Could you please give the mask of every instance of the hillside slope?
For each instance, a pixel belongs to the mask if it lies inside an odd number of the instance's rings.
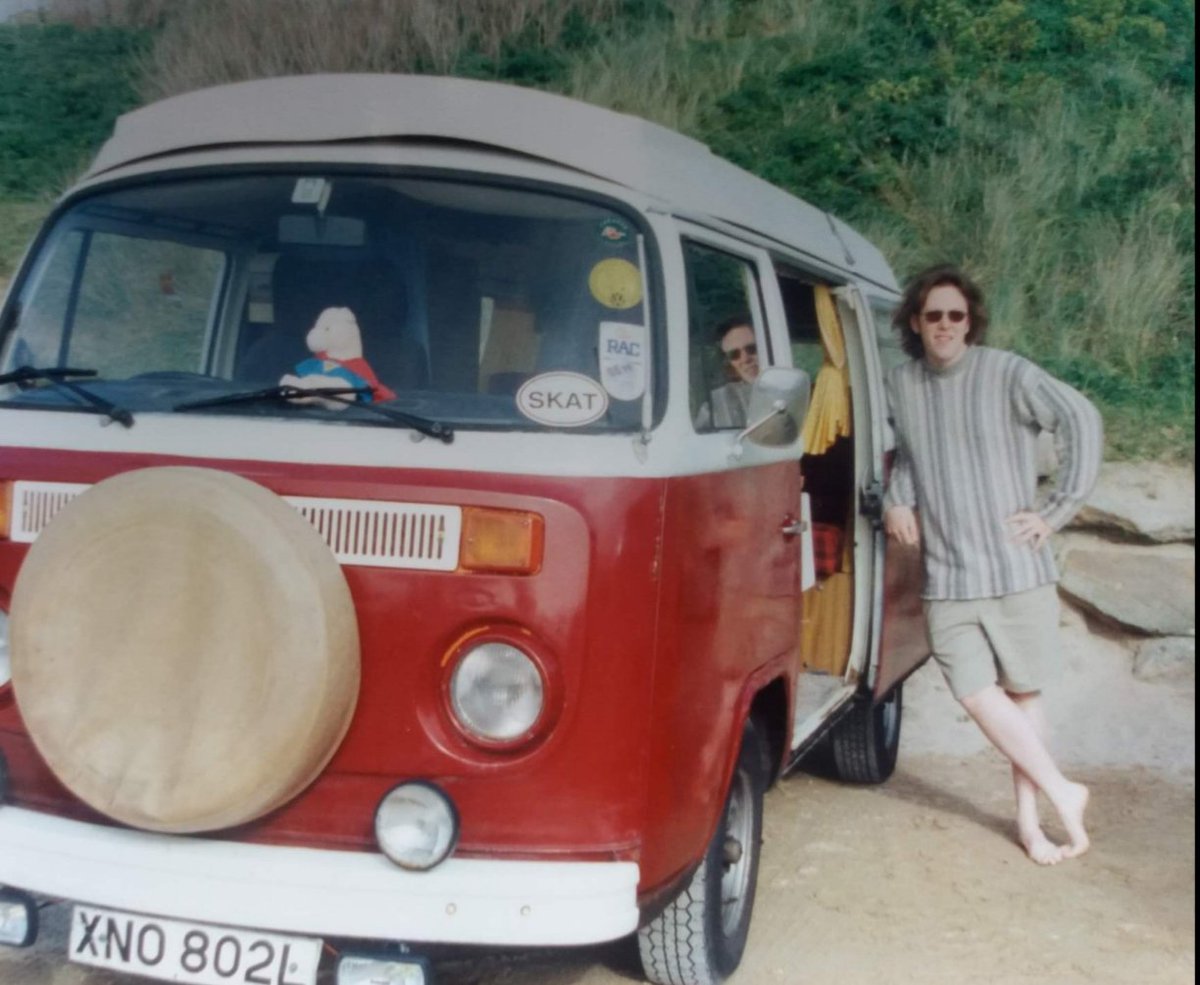
[[[0,29],[0,197],[26,202],[52,193],[97,144],[118,112],[146,99],[232,79],[322,70],[418,71],[467,75],[541,87],[651,118],[699,138],[736,163],[847,219],[881,243],[902,276],[936,260],[963,262],[989,289],[996,343],[1026,353],[1089,394],[1106,414],[1110,457],[1194,458],[1194,1],[1186,0],[417,0],[402,5],[380,0],[260,0],[114,1],[62,23]],[[0,232],[0,275],[16,261],[18,234]]]

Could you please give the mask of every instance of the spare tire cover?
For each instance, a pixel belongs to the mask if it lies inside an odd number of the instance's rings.
[[[333,755],[351,721],[359,686],[359,642],[353,602],[338,563],[317,531],[290,505],[252,481],[214,470],[170,467],[133,471],[98,483],[64,507],[31,546],[16,582],[10,611],[13,685],[21,715],[37,748],[61,782],[91,807],[126,824],[163,832],[194,832],[224,828],[252,820],[287,802],[311,782]]]

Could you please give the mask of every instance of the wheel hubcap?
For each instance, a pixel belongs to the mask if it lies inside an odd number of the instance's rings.
[[[734,932],[742,919],[750,876],[752,840],[754,835],[753,796],[750,779],[742,770],[735,775],[726,817],[722,849],[721,908],[723,932],[728,935]]]

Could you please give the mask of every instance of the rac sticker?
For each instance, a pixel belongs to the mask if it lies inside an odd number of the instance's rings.
[[[554,427],[579,427],[592,423],[602,417],[608,409],[608,396],[598,382],[588,377],[574,372],[558,371],[541,374],[525,382],[516,394],[517,408],[524,416],[538,423]]]
[[[645,390],[646,373],[645,330],[641,325],[602,321],[599,327],[599,358],[602,382],[605,389],[612,397],[621,400],[632,400],[642,396]]]

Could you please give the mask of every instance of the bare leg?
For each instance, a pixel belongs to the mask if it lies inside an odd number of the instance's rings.
[[[1063,849],[1050,841],[1041,828],[1037,803],[1037,787],[1032,780],[1020,767],[1013,763],[1012,770],[1016,798],[1018,839],[1032,861],[1042,865],[1054,865],[1063,859]],[[1039,739],[1046,745],[1047,730],[1039,693],[1005,693],[1027,717]]]
[[[1053,761],[1028,714],[997,685],[990,686],[961,700],[962,704],[990,740],[1034,787],[1044,792],[1058,813],[1068,834],[1069,843],[1061,848],[1061,858],[1077,857],[1087,851],[1090,843],[1083,823],[1084,814],[1089,794],[1086,787],[1068,780]],[[1033,803],[1034,821],[1036,825],[1036,802]],[[1035,703],[1034,714],[1040,713]]]

